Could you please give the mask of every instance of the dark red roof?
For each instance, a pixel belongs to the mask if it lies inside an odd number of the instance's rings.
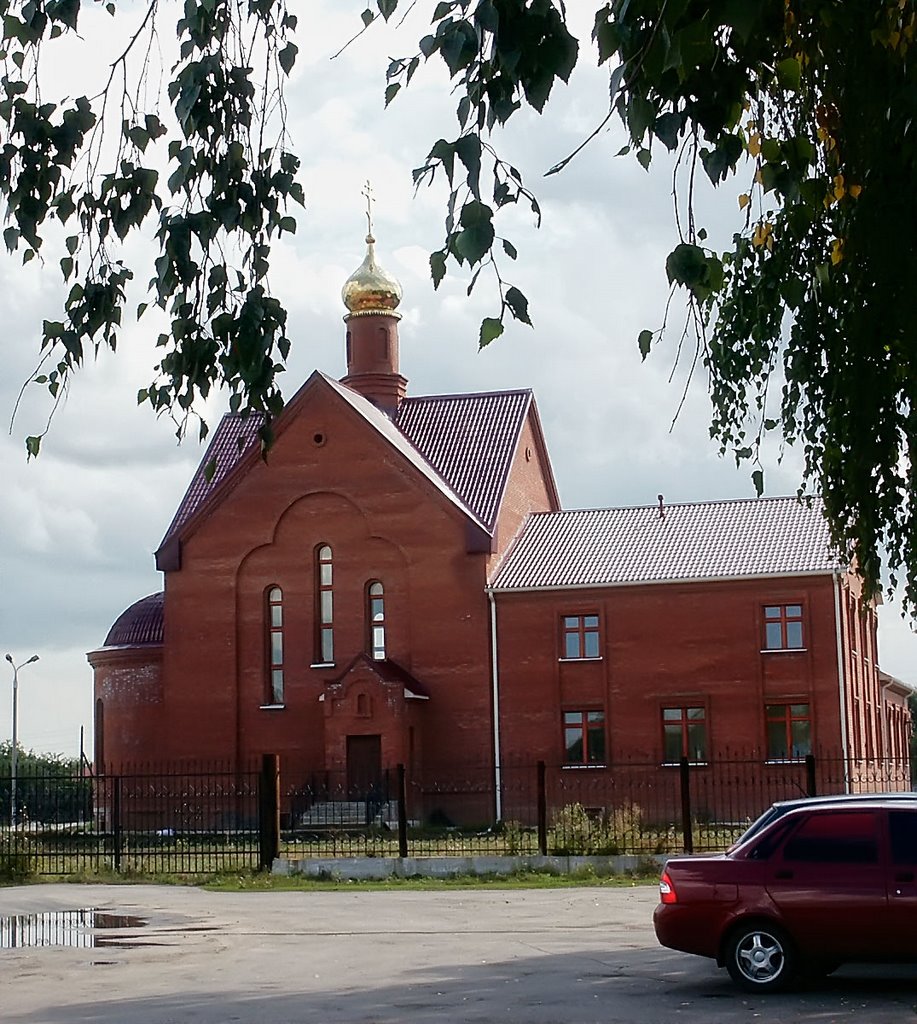
[[[369,669],[383,682],[404,686],[406,696],[412,696],[418,698],[429,698],[430,694],[426,687],[406,669],[396,662],[389,659],[375,660],[363,651],[352,659],[339,677],[332,681],[329,685],[339,685],[358,664]]]
[[[484,393],[404,398],[394,426],[446,486],[490,532],[494,528],[520,433],[533,401],[530,389]],[[252,415],[243,420],[239,413],[224,416],[159,547],[161,553],[185,525],[218,492],[220,485],[251,447],[258,443],[257,432],[263,421],[260,416]],[[215,469],[209,481],[205,469],[212,463]],[[330,384],[340,390],[342,386],[326,377]],[[356,400],[366,400],[344,388]]]
[[[235,466],[243,455],[257,440],[257,433],[264,421],[262,414],[253,413],[244,419],[241,414],[228,414],[224,415],[212,438],[203,458],[167,531],[160,546],[161,549],[216,491],[220,484]],[[207,469],[213,463],[213,475],[208,480]]]
[[[134,603],[120,615],[111,628],[104,643],[105,647],[159,644],[163,643],[163,591],[148,596]]]
[[[532,514],[491,582],[495,590],[527,590],[765,576],[836,573],[842,566],[831,548],[829,531],[820,501],[805,502],[792,497],[783,497],[589,510],[579,510]]]
[[[456,494],[478,517],[489,531],[494,527],[521,430],[532,399],[531,390],[405,398],[399,409],[396,425]]]

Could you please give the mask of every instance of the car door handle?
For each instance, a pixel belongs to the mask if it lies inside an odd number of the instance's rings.
[[[788,869],[784,869],[776,871],[776,879],[789,879],[793,878],[793,871]]]
[[[915,877],[914,872],[910,871],[908,872],[904,872],[898,873],[894,876],[896,882],[913,882]]]

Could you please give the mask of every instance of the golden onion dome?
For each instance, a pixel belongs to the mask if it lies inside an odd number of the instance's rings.
[[[402,297],[402,288],[398,281],[376,262],[374,247],[375,240],[371,233],[366,236],[367,249],[366,256],[361,264],[346,281],[342,289],[342,299],[350,315],[366,315],[378,313],[400,316],[394,312]]]

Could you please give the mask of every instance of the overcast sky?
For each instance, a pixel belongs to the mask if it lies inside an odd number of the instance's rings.
[[[315,367],[340,378],[345,371],[340,285],[363,258],[365,223],[362,184],[371,178],[376,198],[374,225],[379,261],[402,282],[401,368],[414,395],[525,387],[534,389],[563,503],[568,508],[653,503],[661,492],[667,502],[752,497],[750,470],[719,457],[708,433],[710,408],[700,371],[675,423],[691,354],[674,367],[676,337],[642,364],[635,339],[641,329],[660,326],[666,297],[664,258],[674,243],[670,173],[661,165],[648,175],[630,158],[613,157],[625,141],[618,125],[596,139],[563,174],[542,180],[543,172],[574,149],[601,120],[607,107],[607,76],[587,53],[569,86],[556,88],[545,117],[525,116],[498,144],[537,192],[545,217],[538,231],[526,211],[514,209],[498,228],[519,247],[519,261],[504,271],[529,297],[534,329],[510,324],[504,336],[480,354],[476,342],[480,317],[493,312],[494,293],[483,279],[469,300],[466,277],[451,270],[437,293],[429,280],[427,255],[442,244],[443,187],[414,192],[411,175],[438,136],[454,136],[453,99],[439,69],[422,69],[386,112],[382,106],[387,57],[412,53],[426,26],[416,15],[399,31],[376,25],[334,61],[329,59],[357,29],[363,3],[311,0],[288,97],[293,148],[302,157],[306,204],[294,240],[274,247],[270,285],[289,310],[293,348],[283,386],[288,399]],[[116,356],[107,353],[78,373],[52,424],[39,459],[27,464],[23,438],[43,428],[50,406],[41,388],[28,388],[10,433],[9,423],[20,388],[35,368],[41,319],[58,319],[62,291],[55,259],[22,267],[17,257],[0,257],[0,300],[3,310],[0,460],[0,655],[11,651],[18,662],[41,655],[20,674],[19,741],[28,749],[76,753],[82,725],[91,752],[92,676],[84,654],[101,645],[112,622],[130,603],[163,587],[152,557],[203,452],[193,438],[177,446],[172,423],[136,406],[136,392],[151,381],[159,325],[152,317],[126,327]],[[891,603],[880,610],[880,659],[885,670],[917,684],[917,641]],[[96,56],[113,30],[96,14],[81,23],[95,59],[77,50],[57,68],[73,94],[94,91],[85,69],[106,67]],[[705,222],[723,239],[740,223],[733,188],[720,199],[702,199]],[[792,454],[766,466],[766,494],[794,494],[799,482],[799,462]],[[218,395],[205,409],[212,426],[225,409]],[[0,740],[11,735],[4,697],[0,705]],[[576,32],[588,46],[588,4]],[[179,8],[166,3],[163,37]],[[129,254],[140,262],[144,244],[136,242]]]

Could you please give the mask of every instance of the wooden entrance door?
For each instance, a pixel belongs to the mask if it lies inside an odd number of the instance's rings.
[[[349,800],[377,799],[382,789],[381,735],[356,735],[347,737],[346,753],[347,757],[347,784]]]

